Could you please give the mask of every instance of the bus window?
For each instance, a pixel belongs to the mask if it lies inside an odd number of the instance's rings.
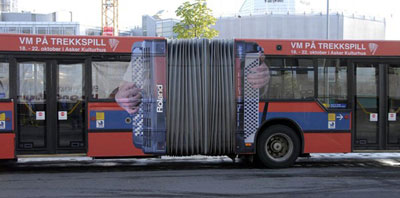
[[[114,99],[118,87],[122,81],[128,67],[129,62],[111,61],[109,62],[92,62],[92,97],[95,99]]]
[[[9,98],[9,64],[7,63],[0,63],[0,99],[5,99]]]
[[[348,108],[347,83],[347,65],[346,61],[339,59],[318,59],[318,96],[319,100],[323,103],[325,107],[330,108]]]
[[[266,59],[266,63],[270,70],[270,80],[268,90],[265,95],[260,96],[261,100],[280,99],[312,99],[314,96],[314,70],[313,63],[312,59],[278,59]]]

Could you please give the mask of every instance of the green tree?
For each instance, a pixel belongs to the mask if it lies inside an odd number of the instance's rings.
[[[212,10],[208,8],[207,9],[206,0],[195,0],[195,3],[185,2],[180,6],[178,8],[175,12],[177,16],[183,19],[173,27],[173,31],[178,34],[178,38],[212,38],[218,35],[220,33],[216,30],[209,27],[214,24],[215,26],[216,18],[212,16]]]

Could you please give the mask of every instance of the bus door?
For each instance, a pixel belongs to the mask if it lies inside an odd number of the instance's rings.
[[[355,126],[353,138],[355,150],[396,150],[400,149],[400,66],[400,62],[396,63],[380,62],[358,62],[354,64],[355,66],[355,84],[354,119]]]
[[[84,65],[84,60],[80,61],[69,61],[48,60],[44,61],[17,61],[17,140],[16,149],[18,154],[40,154],[69,153],[79,153],[86,152],[85,117]]]

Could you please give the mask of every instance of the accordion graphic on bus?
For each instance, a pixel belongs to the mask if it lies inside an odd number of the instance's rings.
[[[132,80],[142,91],[142,97],[139,111],[132,115],[133,131],[133,139],[135,147],[142,149],[144,153],[155,154],[184,155],[202,154],[209,155],[219,155],[233,153],[239,148],[243,148],[244,142],[251,142],[258,127],[258,106],[259,96],[258,89],[250,89],[245,77],[251,67],[259,66],[259,55],[257,45],[244,43],[238,43],[235,50],[235,42],[231,40],[219,40],[194,39],[190,40],[169,40],[168,44],[164,41],[156,41],[152,40],[135,43],[132,49],[131,65],[132,69]],[[254,117],[242,116],[246,114]]]
[[[166,96],[166,41],[162,40],[156,41],[151,41],[135,42],[132,48],[132,53],[130,67],[132,67],[132,80],[138,88],[140,88],[142,97],[140,106],[138,112],[132,115],[133,142],[136,148],[141,148],[146,153],[151,153],[164,154],[166,149],[165,142],[166,125],[165,121],[166,117],[165,114],[166,110],[165,106]]]

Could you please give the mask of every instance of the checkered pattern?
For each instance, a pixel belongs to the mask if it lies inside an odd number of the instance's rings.
[[[142,56],[132,56],[131,60],[131,64],[130,67],[132,67],[132,80],[136,85],[138,87],[142,88],[143,86],[144,79],[143,75],[144,71],[143,64],[144,57]],[[143,104],[141,104],[138,113],[135,113],[132,118],[132,124],[134,136],[143,136]]]
[[[251,73],[250,69],[259,65],[258,56],[246,57],[245,61],[244,74],[244,80],[245,78],[244,85],[244,133],[245,143],[254,143],[254,136],[259,126],[259,89],[255,89],[251,87],[251,85],[247,80],[247,75]]]

